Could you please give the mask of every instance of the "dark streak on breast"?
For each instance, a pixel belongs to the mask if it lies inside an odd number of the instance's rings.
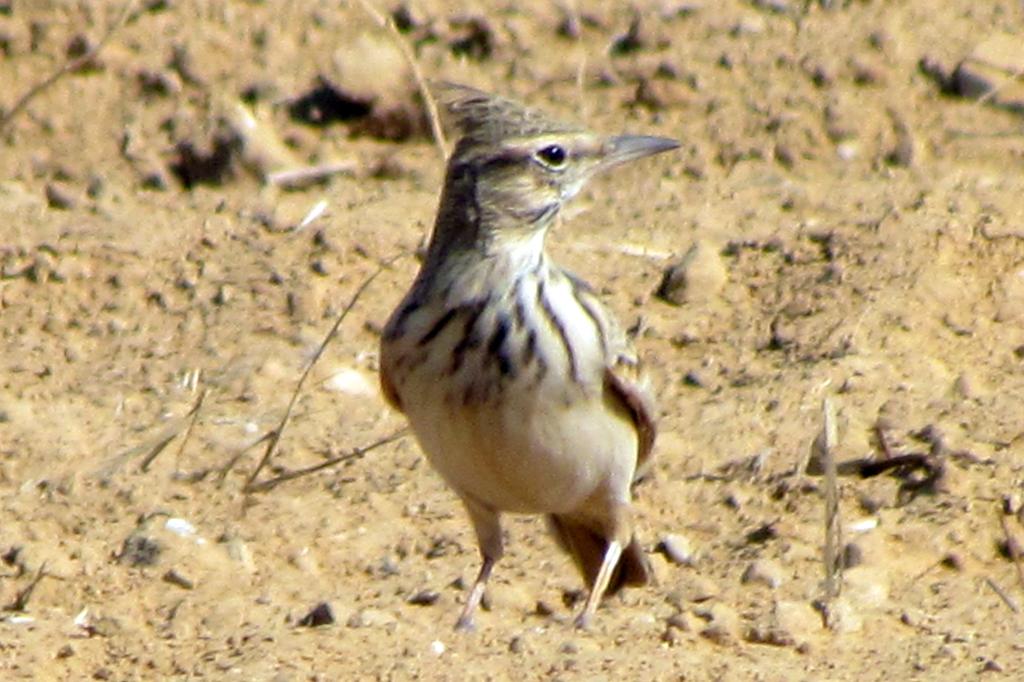
[[[576,356],[567,334],[565,327],[554,311],[546,297],[545,292],[545,283],[543,279],[538,283],[537,294],[537,299],[538,305],[550,323],[557,333],[560,339],[565,352],[570,371],[570,375],[574,383],[580,383],[579,371]]]
[[[454,318],[458,313],[460,309],[452,307],[448,309],[434,324],[423,337],[421,337],[417,344],[422,347],[428,344],[437,337]]]
[[[487,346],[488,353],[496,362],[501,375],[507,377],[513,373],[514,368],[510,358],[505,348],[505,342],[511,327],[511,323],[508,317],[504,313],[499,313],[494,331],[491,336]]]
[[[401,336],[407,318],[420,307],[420,302],[414,298],[406,303],[393,318],[385,331],[384,339],[391,342]]]
[[[466,311],[466,319],[462,338],[454,348],[452,352],[453,358],[449,374],[456,374],[464,362],[466,353],[480,345],[482,340],[477,329],[477,322],[489,303],[490,298],[467,304],[459,309]]]

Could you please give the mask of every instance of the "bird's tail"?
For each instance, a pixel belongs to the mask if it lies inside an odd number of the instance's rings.
[[[602,534],[569,517],[552,514],[547,517],[549,528],[560,546],[570,554],[585,580],[588,587],[592,587],[602,564],[609,542]],[[648,584],[652,577],[652,571],[646,555],[635,537],[632,537],[628,545],[624,547],[619,562],[612,575],[606,592],[606,596],[615,594],[626,586],[640,586]]]

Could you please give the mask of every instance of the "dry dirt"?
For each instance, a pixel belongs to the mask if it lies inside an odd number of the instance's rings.
[[[941,74],[998,31],[1024,36],[1022,3],[913,0],[898,2],[640,2],[633,8],[594,2],[569,21],[558,3],[409,4],[399,16],[423,74],[509,94],[609,133],[640,132],[677,137],[684,147],[595,182],[549,239],[554,256],[596,285],[636,338],[661,401],[657,475],[639,490],[639,526],[659,583],[609,600],[588,633],[570,627],[580,580],[534,518],[509,519],[509,544],[475,634],[450,630],[478,560],[463,511],[408,438],[262,493],[242,494],[264,446],[249,447],[279,423],[304,366],[360,284],[387,258],[406,254],[371,283],[315,366],[263,480],[364,446],[403,427],[376,391],[378,329],[417,269],[413,254],[430,226],[443,169],[400,53],[359,4],[141,0],[90,63],[65,74],[15,113],[15,100],[84,49],[97,45],[124,5],[120,1],[6,0],[0,3],[0,108],[12,115],[0,141],[0,673],[2,679],[227,679],[462,678],[854,680],[1016,678],[1024,662],[1024,582],[1010,558],[1024,530],[1018,512],[1024,492],[1024,132],[1006,91],[981,104],[944,92]],[[824,479],[806,468],[826,397],[837,406],[840,461],[882,458],[879,426],[894,456],[923,452],[919,465],[863,479],[844,465],[839,481],[844,570],[840,598],[823,600]],[[263,184],[252,170],[276,168],[287,155],[302,164],[342,161],[349,169],[326,182],[288,191]],[[696,246],[673,305],[655,295],[663,272]],[[243,134],[237,107],[243,97],[259,113],[261,129]],[[329,604],[334,623],[311,628],[302,621],[321,601]],[[318,85],[349,100],[302,99]],[[193,424],[186,415],[206,395]]]

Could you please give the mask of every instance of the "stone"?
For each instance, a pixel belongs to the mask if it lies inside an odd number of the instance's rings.
[[[150,537],[134,533],[126,538],[117,556],[118,561],[134,567],[149,566],[156,564],[163,548],[160,543]]]
[[[48,205],[52,208],[62,210],[68,210],[74,208],[78,203],[76,198],[70,189],[65,185],[55,182],[50,182],[45,187],[45,194]]]
[[[776,562],[765,559],[760,559],[749,564],[742,575],[741,580],[742,584],[750,584],[754,583],[761,584],[770,588],[775,589],[781,585],[784,579],[782,568]]]
[[[320,602],[297,622],[299,626],[308,627],[316,627],[335,623],[335,618],[330,604],[326,602]]]
[[[190,590],[194,589],[195,585],[194,581],[190,579],[178,571],[172,568],[165,572],[161,579],[165,582],[174,585],[183,589]]]
[[[1024,44],[1019,37],[1006,33],[998,33],[979,44],[956,67],[951,78],[952,89],[961,96],[972,99],[983,99],[995,105],[1019,111],[1024,110],[1024,83],[1019,76],[1024,67]]]
[[[434,590],[427,589],[423,589],[414,593],[407,599],[407,603],[419,606],[430,606],[438,602],[441,596],[440,593]]]
[[[732,608],[720,603],[715,603],[709,607],[700,609],[695,612],[697,616],[707,621],[707,625],[699,632],[702,636],[718,644],[728,644],[738,641],[740,636],[740,619],[738,615]]]
[[[693,244],[680,261],[670,266],[665,271],[655,295],[673,305],[681,305],[687,302],[695,302],[706,301],[718,295],[727,282],[728,274],[718,250],[705,240],[699,240]]]
[[[682,535],[670,533],[664,536],[658,543],[655,549],[666,557],[673,564],[685,566],[693,566],[696,562],[696,554],[689,539]]]

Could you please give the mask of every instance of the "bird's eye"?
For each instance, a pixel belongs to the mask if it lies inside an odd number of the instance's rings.
[[[563,146],[557,145],[550,145],[540,149],[537,153],[537,157],[545,164],[554,168],[559,168],[565,164],[567,157],[567,153]]]

